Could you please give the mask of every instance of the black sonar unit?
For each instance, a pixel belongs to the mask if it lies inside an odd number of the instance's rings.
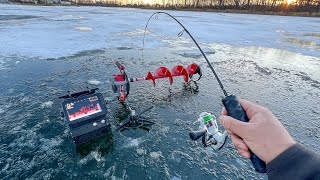
[[[62,108],[63,110],[62,115],[65,119],[70,129],[73,140],[76,145],[84,143],[89,141],[104,134],[111,132],[111,125],[107,122],[106,117],[107,111],[106,104],[103,97],[101,93],[97,93],[95,92],[99,88],[93,89],[72,94],[60,97],[66,100],[62,102]]]

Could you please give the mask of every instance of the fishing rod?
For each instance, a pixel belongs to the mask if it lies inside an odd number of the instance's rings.
[[[154,12],[149,18],[145,27],[143,39],[142,56],[145,43],[145,37],[148,25],[153,16],[155,16],[157,21],[159,14],[163,14],[168,16],[177,22],[183,29],[178,35],[179,37],[183,35],[184,32],[186,32],[192,40],[199,50],[206,61],[208,65],[215,77],[225,97],[222,100],[222,102],[229,116],[230,116],[240,121],[245,122],[249,122],[249,119],[246,114],[244,110],[241,106],[236,96],[234,95],[228,95],[221,81],[216,72],[203,51],[199,45],[194,38],[182,23],[173,16],[165,12]],[[189,134],[192,140],[196,140],[201,137],[205,137],[207,133],[210,135],[210,126],[215,127],[213,131],[217,132],[217,128],[212,121],[213,117],[209,115],[204,115],[206,116],[200,117],[204,122],[205,120],[206,124],[202,130],[198,131],[194,131]],[[250,159],[256,171],[260,173],[266,173],[266,163],[257,156],[249,149],[251,154]],[[217,138],[217,140],[221,140],[222,135]],[[211,138],[212,137],[217,134],[211,134]],[[220,148],[225,144],[223,143]]]
[[[179,37],[182,36],[183,32],[186,32],[190,37],[196,45],[205,59],[218,82],[219,85],[222,90],[224,95],[227,96],[228,96],[227,92],[225,91],[224,87],[219,78],[217,74],[210,63],[202,49],[201,49],[199,45],[190,33],[181,22],[179,22],[176,18],[169,14],[165,12],[157,12],[153,14],[152,14],[148,20],[147,24],[146,24],[144,33],[143,42],[143,46],[142,51],[143,51],[145,43],[145,39],[146,31],[148,27],[148,25],[151,19],[154,15],[162,14],[166,14],[167,15],[176,21],[183,29],[178,35]],[[157,15],[156,18],[157,19],[158,19]]]

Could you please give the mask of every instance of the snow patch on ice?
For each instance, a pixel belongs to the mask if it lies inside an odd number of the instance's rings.
[[[141,142],[142,142],[141,138],[136,138],[138,139],[133,139],[130,141],[129,142],[125,147],[128,148],[134,147],[138,147]]]
[[[12,129],[15,131],[18,131],[22,129],[22,126],[16,126]]]
[[[173,151],[170,157],[171,160],[175,161],[175,163],[180,163],[182,159],[188,159],[186,160],[192,161],[195,159],[193,158],[188,154],[181,151]]]
[[[86,17],[81,16],[67,15],[63,15],[64,18],[79,19],[83,19]]]
[[[96,80],[89,80],[88,83],[92,85],[100,85],[102,83],[100,81]]]
[[[161,151],[156,151],[158,152],[151,152],[150,155],[153,159],[158,160],[161,158],[159,157],[163,157]]]
[[[100,153],[97,151],[93,151],[92,153],[91,151],[91,156],[98,162],[106,160],[104,159],[106,158],[102,157],[101,153]]]
[[[146,150],[144,149],[139,148],[139,149],[136,150],[137,154],[140,155],[145,155],[146,154]]]
[[[29,97],[24,97],[19,101],[22,103],[28,102],[30,99]]]
[[[0,110],[0,114],[1,114],[5,112],[1,107]]]
[[[0,60],[0,70],[2,70],[6,69],[5,62],[2,60]]]
[[[91,31],[93,29],[89,27],[75,27],[76,30],[87,31]]]
[[[45,102],[41,104],[41,108],[52,108],[53,102],[54,101],[48,101],[46,102]]]
[[[85,157],[80,160],[79,163],[80,165],[84,165],[87,164],[88,161],[90,156],[89,155]]]
[[[161,126],[161,128],[159,128],[159,132],[162,134],[165,134],[169,132],[170,128],[171,127],[165,126]]]
[[[43,143],[41,147],[42,150],[45,151],[51,150],[51,149],[60,145],[63,141],[61,138],[53,138],[49,139],[41,139],[39,140]]]
[[[118,36],[133,36],[144,35],[145,30],[143,29],[134,29],[136,30],[126,32],[116,33],[113,35]],[[149,32],[147,29],[146,34]]]

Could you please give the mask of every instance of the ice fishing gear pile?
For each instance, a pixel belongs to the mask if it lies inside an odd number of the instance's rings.
[[[95,92],[94,90],[72,94],[72,95],[61,97],[67,99],[62,104],[65,117],[75,140],[79,136],[86,140],[96,132],[101,132],[97,129],[104,126],[105,120],[99,120],[106,115],[106,109],[104,101],[101,94]],[[114,93],[116,93],[120,102],[125,102],[126,99],[130,92],[130,83],[132,82],[148,80],[152,81],[154,86],[156,85],[155,80],[161,78],[168,78],[171,85],[173,82],[173,77],[178,76],[183,76],[185,82],[188,82],[194,74],[199,74],[199,80],[202,76],[202,72],[200,68],[197,64],[191,64],[185,68],[179,64],[170,70],[165,67],[159,67],[154,74],[148,72],[147,76],[138,78],[129,78],[126,73],[124,66],[117,62],[116,63],[120,71],[120,74],[115,74],[111,79],[112,88]],[[143,47],[146,31],[149,23],[153,16],[155,16],[157,20],[159,14],[163,14],[175,20],[183,29],[177,36],[182,36],[184,32],[187,33],[202,54],[225,96],[222,100],[222,102],[229,116],[230,116],[240,121],[248,122],[249,120],[245,112],[234,95],[228,95],[223,85],[214,69],[199,45],[188,31],[176,18],[169,14],[164,12],[156,12],[150,16],[145,27],[143,42]],[[204,112],[199,115],[197,122],[200,122],[199,131],[194,131],[189,133],[191,140],[195,141],[202,137],[202,143],[204,147],[213,147],[214,149],[218,149],[222,148],[226,141],[227,136],[227,132],[219,133],[215,116],[209,113]],[[266,173],[266,164],[258,157],[254,153],[250,151],[251,155],[250,159],[256,171],[260,173]],[[153,123],[151,122],[137,120],[141,116],[136,114],[134,110],[130,109],[130,117],[128,121],[119,125],[118,130],[130,124],[135,123]]]
[[[155,80],[157,79],[164,78],[168,78],[171,86],[173,83],[173,77],[179,76],[183,76],[184,80],[186,83],[193,79],[193,75],[198,74],[199,76],[197,80],[196,81],[200,80],[202,75],[202,73],[201,69],[198,65],[194,63],[189,65],[185,68],[183,66],[179,65],[178,65],[174,67],[170,70],[163,66],[158,68],[153,74],[149,71],[147,75],[148,76],[143,77],[129,78],[125,71],[125,67],[121,64],[119,62],[115,62],[120,71],[120,74],[114,74],[112,78],[111,79],[111,83],[113,92],[117,95],[118,99],[120,102],[124,102],[129,94],[130,92],[130,83],[132,82],[149,80],[152,81],[154,87],[156,84]]]

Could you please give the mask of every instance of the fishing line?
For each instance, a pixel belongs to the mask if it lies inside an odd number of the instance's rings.
[[[218,82],[218,83],[220,87],[223,92],[223,94],[227,97],[228,95],[226,91],[217,74],[213,68],[211,64],[207,58],[205,54],[197,42],[190,33],[181,22],[171,15],[165,12],[156,12],[150,16],[145,27],[143,39],[142,56],[143,60],[144,58],[143,53],[145,44],[145,40],[146,32],[148,28],[148,25],[153,16],[155,16],[155,19],[158,20],[159,13],[160,14],[164,14],[170,17],[178,23],[183,29],[183,30],[178,33],[178,37],[181,37],[185,31],[185,33],[187,33],[199,50],[206,61],[209,67],[213,73]]]

